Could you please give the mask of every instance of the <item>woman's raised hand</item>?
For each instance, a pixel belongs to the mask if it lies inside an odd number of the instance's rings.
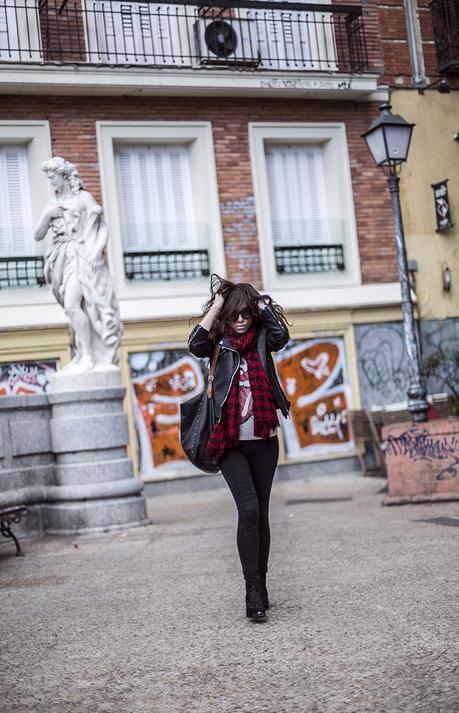
[[[224,299],[221,293],[219,291],[215,296],[215,298],[212,307],[215,309],[216,313],[219,313],[224,303]]]

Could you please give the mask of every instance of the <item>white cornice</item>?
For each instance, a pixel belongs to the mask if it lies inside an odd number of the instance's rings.
[[[365,101],[382,101],[387,99],[387,87],[378,87],[378,74],[355,75],[343,73],[324,73],[280,71],[276,72],[242,72],[220,69],[207,69],[199,70],[187,69],[173,70],[161,68],[79,65],[43,65],[22,63],[18,64],[2,64],[0,75],[0,94],[105,95],[141,96],[156,95],[209,96],[274,96]]]
[[[289,312],[296,312],[352,309],[381,308],[400,305],[401,297],[399,283],[384,283],[320,289],[288,290],[272,290],[272,296]],[[121,319],[126,322],[153,321],[162,319],[187,318],[200,314],[202,305],[208,297],[207,293],[193,295],[179,296],[168,295],[163,297],[134,299],[120,299],[120,307]],[[42,290],[43,299],[40,303],[17,305],[12,304],[3,306],[0,310],[0,330],[7,330],[63,326],[67,324],[65,313],[59,305],[51,301],[52,297],[46,292]]]

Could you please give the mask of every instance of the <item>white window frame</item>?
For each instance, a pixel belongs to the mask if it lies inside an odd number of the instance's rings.
[[[325,290],[331,287],[344,287],[361,285],[361,278],[357,234],[349,158],[345,127],[344,123],[249,123],[249,135],[260,252],[262,268],[263,283],[266,290],[273,290],[280,296],[300,290]],[[281,275],[277,273],[275,264],[265,152],[265,146],[270,143],[275,144],[284,143],[288,144],[292,143],[322,145],[324,152],[324,164],[328,209],[331,218],[341,219],[345,228],[344,251],[345,270],[341,272],[304,273],[292,275]]]
[[[10,121],[2,120],[0,124],[0,145],[24,145],[27,151],[27,164],[30,192],[31,211],[33,224],[36,224],[45,206],[53,196],[53,192],[45,175],[41,169],[42,162],[50,159],[52,155],[49,121]],[[4,288],[0,289],[0,307],[15,307],[18,319],[18,324],[22,324],[23,320],[20,316],[21,308],[34,304],[52,304],[54,300],[50,288],[45,286],[36,286]],[[47,241],[36,242],[36,256],[44,255]],[[3,323],[0,319],[0,329]]]
[[[209,277],[164,281],[129,281],[125,278],[120,213],[116,180],[115,147],[120,144],[151,143],[166,144],[188,144],[190,149],[190,163],[194,193],[193,197],[196,221],[208,224],[210,271],[225,277],[226,273],[214,150],[211,123],[206,122],[119,122],[96,121],[104,214],[109,227],[108,258],[115,285],[115,292],[120,302],[122,319],[131,319],[191,315],[198,312],[209,290]],[[157,298],[152,304],[151,298]]]

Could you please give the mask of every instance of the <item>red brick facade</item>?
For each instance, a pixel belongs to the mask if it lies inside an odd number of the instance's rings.
[[[375,104],[302,100],[219,99],[217,103],[208,99],[166,98],[131,98],[127,101],[117,97],[98,98],[78,97],[4,97],[0,111],[0,119],[47,119],[50,123],[53,153],[78,164],[89,190],[101,200],[96,137],[96,120],[132,121],[145,120],[195,121],[203,120],[212,122],[228,274],[233,279],[260,284],[261,278],[255,212],[253,206],[253,188],[248,139],[248,122],[322,122],[343,121],[346,125],[349,149],[363,282],[388,282],[396,279],[396,261],[392,234],[389,196],[382,173],[374,167],[365,144],[361,137],[376,113]],[[241,228],[246,250],[252,258],[241,264],[238,255]]]
[[[63,156],[79,165],[88,188],[101,200],[96,137],[96,121],[104,119],[122,121],[149,120],[203,120],[212,122],[228,274],[232,278],[260,284],[261,277],[248,140],[248,122],[267,121],[290,122],[344,122],[347,130],[362,275],[364,283],[395,281],[397,273],[389,197],[384,177],[374,166],[361,135],[365,131],[376,114],[377,107],[374,103],[299,99],[192,99],[185,97],[164,98],[110,97],[101,98],[75,97],[10,97],[1,99],[0,119],[46,119],[50,121],[53,154]],[[402,0],[371,0],[362,4],[370,72],[378,72],[382,84],[410,85],[412,74]],[[435,75],[435,62],[430,13],[427,2],[421,2],[419,14],[425,51],[426,71],[431,80]],[[241,239],[244,247],[244,260],[240,260]],[[49,38],[54,39],[51,26]]]

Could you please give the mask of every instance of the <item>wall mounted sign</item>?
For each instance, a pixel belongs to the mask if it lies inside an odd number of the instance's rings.
[[[435,208],[437,224],[436,232],[441,232],[453,227],[450,215],[450,208],[447,184],[449,179],[430,185],[432,186],[434,192]]]

